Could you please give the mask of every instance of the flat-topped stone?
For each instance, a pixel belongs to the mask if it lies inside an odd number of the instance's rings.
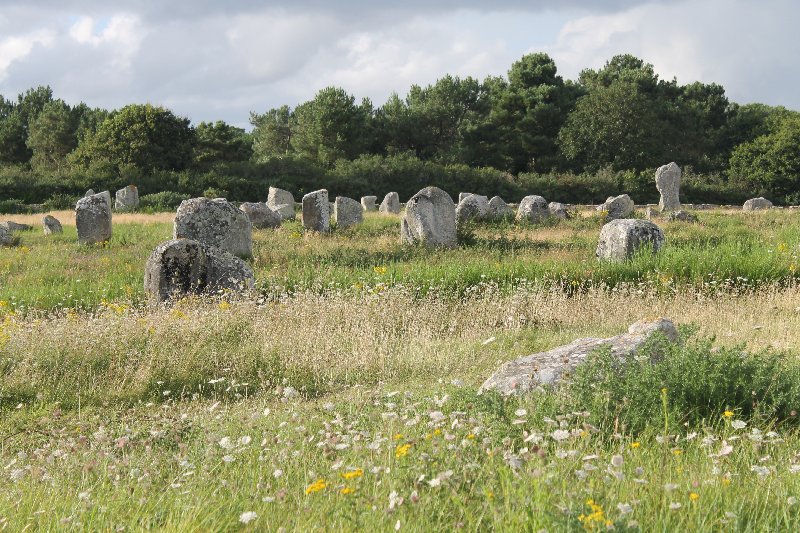
[[[306,230],[325,233],[330,231],[330,222],[331,210],[330,203],[328,199],[328,191],[324,189],[305,194],[302,200],[302,220],[303,226]]]
[[[211,199],[207,198],[194,198],[183,201],[178,208],[174,222],[173,239],[185,238],[192,239],[206,245],[218,248],[240,257],[248,257],[252,255],[252,225],[247,215],[224,198]]]
[[[109,191],[99,193],[84,197],[78,200],[75,211],[78,241],[83,244],[93,244],[108,241],[112,236],[112,222],[111,199]]]
[[[436,187],[426,187],[413,196],[406,204],[406,211],[401,223],[401,241],[409,244],[420,243],[430,247],[457,247],[457,239],[455,209],[455,205],[451,197],[444,191]]]

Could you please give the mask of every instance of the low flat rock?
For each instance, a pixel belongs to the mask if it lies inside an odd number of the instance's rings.
[[[678,332],[673,322],[666,318],[659,318],[652,321],[642,320],[631,325],[626,333],[608,338],[586,338],[578,339],[569,344],[520,358],[503,364],[480,388],[480,392],[493,390],[505,395],[526,393],[543,386],[557,385],[574,373],[575,369],[584,362],[591,353],[600,348],[607,346],[613,355],[621,362],[635,355],[640,346],[657,333],[663,334],[670,342],[677,342],[679,338]]]
[[[3,222],[0,222],[0,225],[10,232],[25,231],[29,231],[33,229],[31,225],[19,223],[12,221],[7,221]]]
[[[276,228],[280,226],[283,219],[279,212],[272,210],[265,202],[245,202],[240,205],[240,210],[247,215],[253,227],[260,229]]]
[[[698,222],[698,217],[693,213],[689,211],[683,210],[669,212],[668,219],[670,221],[675,221],[695,223]]]
[[[605,203],[597,207],[597,211],[601,212],[605,212],[605,219],[607,220],[624,219],[629,217],[633,214],[635,207],[634,201],[626,193],[615,197],[608,197]]]
[[[743,204],[743,211],[750,211],[771,209],[773,206],[772,202],[762,197],[750,199]]]

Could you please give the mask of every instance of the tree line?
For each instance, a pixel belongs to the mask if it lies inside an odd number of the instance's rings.
[[[780,107],[730,102],[722,85],[697,82],[686,85],[660,78],[649,63],[630,55],[616,55],[600,69],[585,69],[575,81],[560,77],[555,63],[547,54],[533,53],[514,63],[505,77],[471,78],[446,75],[428,86],[413,85],[404,96],[395,93],[379,108],[366,98],[359,102],[342,88],[326,87],[305,103],[250,113],[251,132],[219,121],[193,124],[159,105],[133,104],[111,111],[80,104],[72,106],[54,96],[50,87],[32,88],[10,100],[0,94],[0,201],[68,203],[84,188],[113,187],[135,182],[146,193],[162,193],[160,200],[173,202],[183,195],[226,195],[235,200],[263,199],[267,184],[283,185],[297,194],[325,186],[335,194],[381,194],[393,189],[408,197],[423,185],[436,184],[455,194],[461,190],[515,196],[548,191],[553,199],[568,202],[602,201],[607,193],[628,192],[639,202],[653,200],[652,171],[659,165],[676,160],[687,172],[687,201],[737,201],[758,191],[778,202],[800,203],[800,113]]]

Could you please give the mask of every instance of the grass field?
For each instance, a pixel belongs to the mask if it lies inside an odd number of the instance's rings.
[[[800,528],[800,440],[796,420],[800,405],[800,258],[800,213],[777,210],[763,213],[699,212],[700,224],[662,223],[668,244],[659,256],[643,255],[624,265],[599,264],[593,257],[601,220],[589,214],[565,222],[523,227],[501,224],[475,226],[460,249],[439,252],[398,244],[399,219],[372,214],[361,227],[327,236],[302,235],[299,223],[253,233],[257,290],[249,296],[183,300],[168,308],[148,308],[142,290],[143,264],[156,244],[171,237],[171,215],[115,215],[114,239],[106,246],[79,247],[69,213],[55,214],[65,225],[64,235],[45,238],[40,231],[21,233],[18,248],[0,248],[0,529],[32,530],[301,531],[318,530],[419,531],[601,531],[788,531]],[[568,386],[515,399],[476,393],[481,383],[504,361],[584,337],[618,334],[637,319],[667,315],[683,327],[684,341],[663,364],[607,373],[600,353]],[[10,220],[38,224],[38,218],[8,216]]]

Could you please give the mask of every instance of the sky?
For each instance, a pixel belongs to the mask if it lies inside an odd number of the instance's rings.
[[[741,103],[760,102],[800,110],[800,36],[796,28],[800,15],[800,3],[795,0],[646,0],[409,0],[386,2],[379,0],[272,0],[144,0],[123,2],[115,0],[0,0],[0,91],[7,99],[38,85],[51,85],[55,96],[73,105],[81,102],[112,110],[134,102],[162,105],[194,122],[222,120],[249,129],[249,114],[286,104],[292,107],[310,99],[323,87],[338,86],[359,99],[367,97],[380,107],[393,91],[404,97],[411,85],[428,85],[446,74],[478,77],[506,75],[512,63],[531,51],[549,53],[564,78],[575,79],[583,68],[600,68],[614,55],[628,52],[652,64],[661,78],[684,84],[696,81],[723,84],[730,100]]]

